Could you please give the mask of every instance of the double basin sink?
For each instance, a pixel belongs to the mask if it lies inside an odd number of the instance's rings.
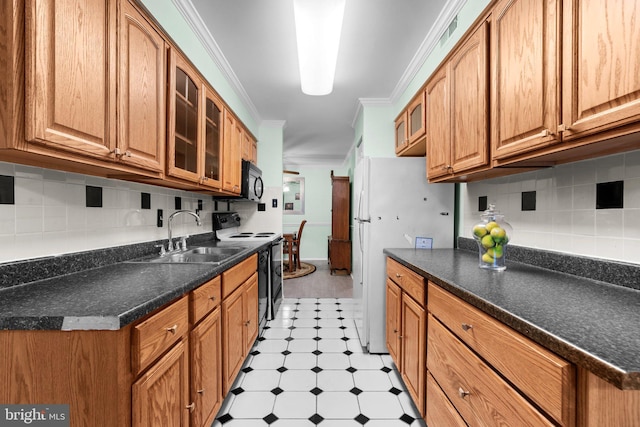
[[[236,246],[202,246],[181,251],[168,253],[164,255],[158,255],[137,260],[132,262],[155,263],[195,263],[220,264],[248,248]]]

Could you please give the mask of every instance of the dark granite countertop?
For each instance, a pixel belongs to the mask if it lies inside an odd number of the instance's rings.
[[[591,371],[621,389],[640,389],[640,291],[629,288],[558,272],[517,262],[506,262],[507,270],[502,272],[479,269],[478,264],[478,254],[470,251],[446,249],[425,250],[405,249],[384,249],[386,254],[414,271],[564,358]]]
[[[219,264],[192,264],[182,263],[162,264],[139,262],[121,262],[110,265],[0,289],[0,329],[25,330],[118,330],[178,297],[194,289],[265,247],[269,243],[243,244],[247,249]]]

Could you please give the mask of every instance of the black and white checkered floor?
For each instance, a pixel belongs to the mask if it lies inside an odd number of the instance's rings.
[[[269,322],[262,336],[258,340],[217,416],[214,427],[251,427],[255,426],[300,427],[318,425],[322,427],[388,427],[424,426],[389,356],[363,353],[354,323],[354,303],[352,299],[321,298],[284,299],[276,318]]]

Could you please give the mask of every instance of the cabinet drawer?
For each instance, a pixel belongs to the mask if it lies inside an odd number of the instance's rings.
[[[429,282],[428,289],[429,311],[461,339],[559,423],[564,426],[573,425],[575,407],[575,366],[503,324],[434,284]]]
[[[412,271],[394,260],[390,258],[387,258],[387,275],[392,280],[421,305],[425,306],[426,302],[425,298],[426,294],[425,285],[425,281],[423,277]]]
[[[230,295],[230,294],[250,277],[253,273],[257,271],[257,254],[255,254],[226,271],[222,275],[222,297],[223,299]]]
[[[432,316],[429,314],[428,327],[428,338],[427,363],[428,369],[466,422],[471,426],[488,425],[496,425],[496,421],[501,420],[498,424],[508,426],[553,426],[554,424],[539,412],[523,397]]]
[[[426,421],[428,426],[449,427],[467,427],[467,425],[458,413],[432,376],[428,371],[427,376],[427,394]]]
[[[188,297],[186,296],[176,302],[158,312],[137,325],[133,327],[132,348],[132,359],[133,369],[136,375],[146,368],[150,363],[156,359],[172,345],[187,333],[189,327],[188,322]]]
[[[218,276],[194,290],[190,294],[190,299],[191,309],[190,313],[191,317],[191,323],[195,324],[201,320],[205,315],[212,311],[215,307],[219,305],[221,300],[221,277]]]

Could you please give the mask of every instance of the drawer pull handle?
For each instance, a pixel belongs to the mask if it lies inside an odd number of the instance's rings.
[[[204,395],[205,389],[199,389],[201,390],[197,390],[197,393],[202,395],[203,393]]]
[[[192,404],[186,405],[186,407],[185,408],[189,410],[190,414],[195,408],[195,402],[190,403]]]
[[[463,399],[467,396],[470,395],[470,392],[465,390],[460,387],[458,390],[459,397]]]
[[[177,324],[174,324],[174,325],[166,329],[166,331],[171,333],[174,334],[176,333],[177,329]]]
[[[396,277],[399,278],[403,276],[399,273],[396,273]]]
[[[461,326],[464,331],[467,331],[473,328],[473,326],[469,324],[464,323],[463,322]]]

